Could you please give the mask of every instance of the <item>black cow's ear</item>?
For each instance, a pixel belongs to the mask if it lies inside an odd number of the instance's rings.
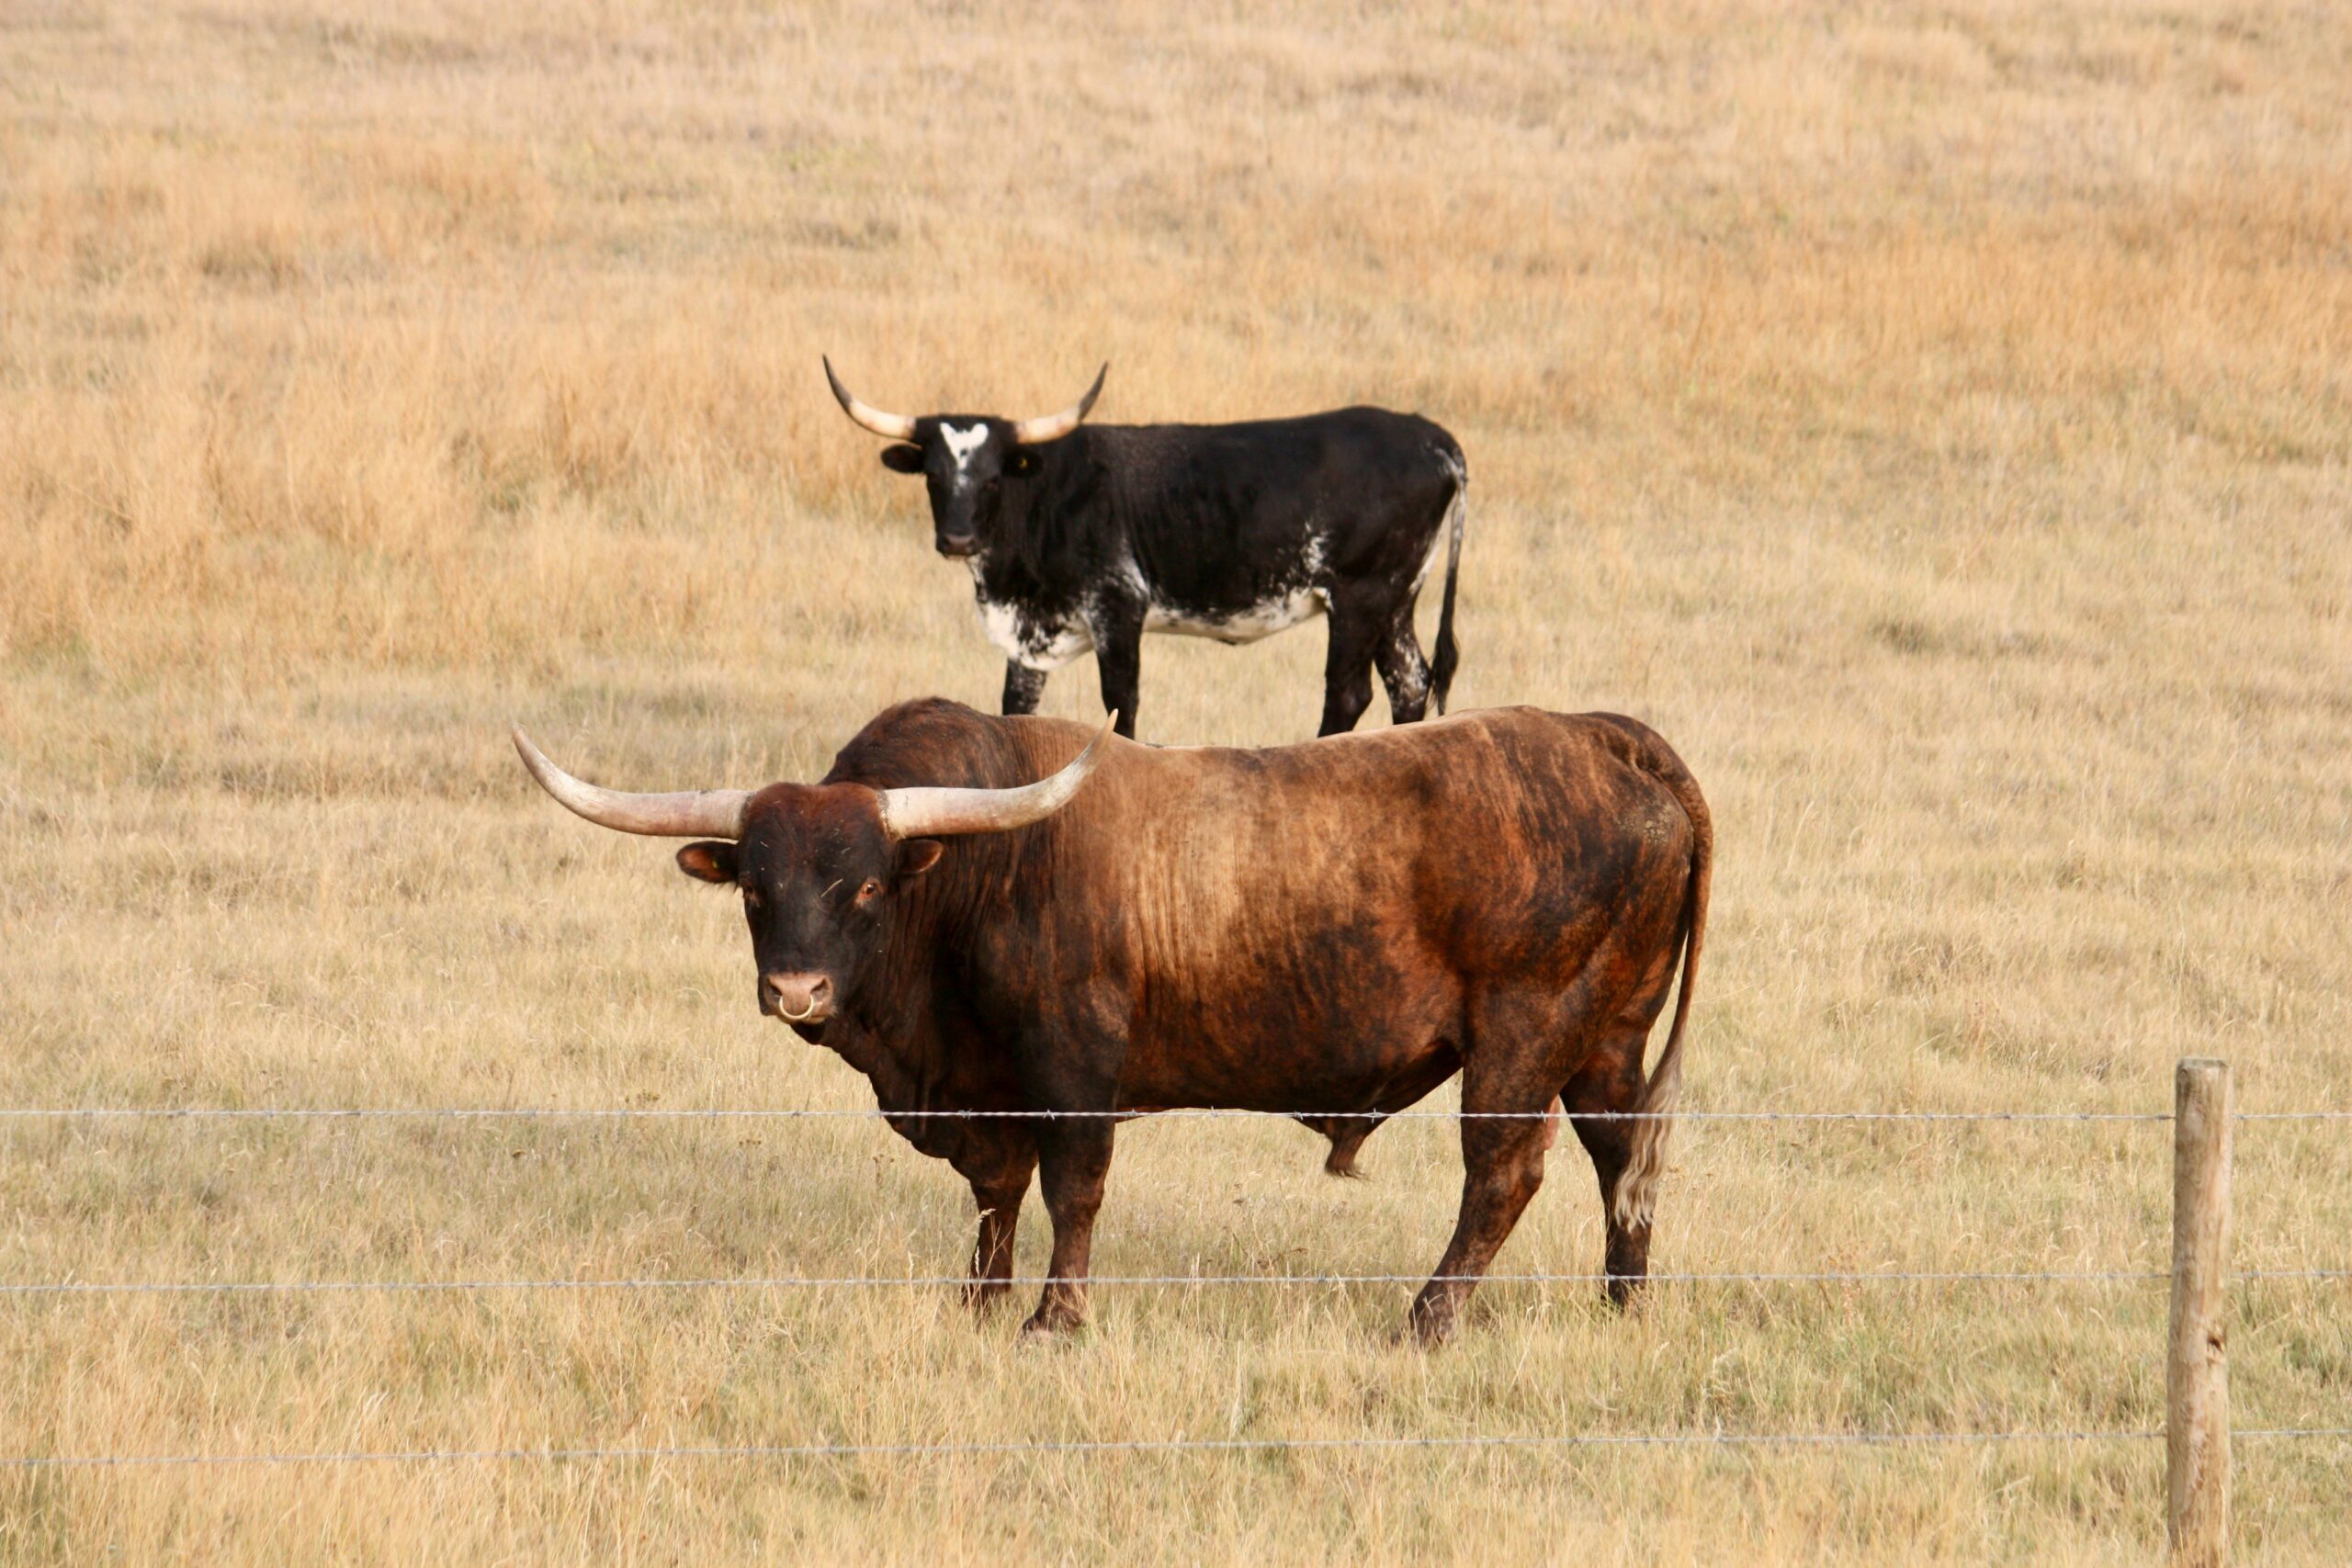
[[[898,871],[900,877],[915,877],[926,873],[935,865],[944,852],[944,845],[937,840],[917,839],[906,841],[900,846]]]
[[[676,859],[681,869],[689,876],[708,883],[724,885],[736,881],[739,866],[737,845],[732,843],[714,840],[691,843],[677,851]]]
[[[1024,477],[1034,473],[1038,469],[1041,460],[1036,454],[1024,448],[1016,448],[1007,468],[1012,475]]]
[[[903,474],[922,474],[924,470],[924,457],[921,446],[906,444],[898,444],[883,448],[879,458],[886,468]]]

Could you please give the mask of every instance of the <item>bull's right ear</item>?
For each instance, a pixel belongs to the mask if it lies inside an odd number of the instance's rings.
[[[880,460],[886,468],[903,474],[919,475],[924,471],[924,458],[921,446],[908,444],[898,444],[885,447],[880,454]]]
[[[737,878],[739,864],[737,846],[731,842],[710,840],[691,843],[677,851],[676,859],[681,869],[689,876],[707,883],[722,885],[733,883]]]

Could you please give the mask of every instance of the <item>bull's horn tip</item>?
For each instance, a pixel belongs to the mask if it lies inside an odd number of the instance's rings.
[[[1119,710],[1114,709],[1109,712],[1096,734],[1082,750],[1076,761],[1087,763],[1091,770],[1092,760],[1106,739],[1113,734],[1120,716]]]
[[[517,721],[510,721],[510,738],[526,771],[535,778],[544,782],[547,770],[554,766]]]

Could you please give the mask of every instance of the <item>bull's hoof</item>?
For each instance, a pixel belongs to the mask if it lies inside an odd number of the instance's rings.
[[[1022,1343],[1042,1345],[1055,1343],[1068,1337],[1073,1336],[1085,1327],[1085,1319],[1058,1314],[1051,1315],[1040,1312],[1032,1314],[1023,1324],[1021,1333]]]
[[[1454,1314],[1450,1310],[1430,1311],[1423,1303],[1417,1302],[1405,1323],[1392,1336],[1391,1342],[1393,1346],[1428,1350],[1441,1347],[1452,1337],[1455,1325]]]
[[[1605,1283],[1605,1296],[1611,1307],[1622,1313],[1630,1314],[1638,1310],[1645,1299],[1646,1275],[1610,1275]]]
[[[975,1314],[986,1315],[1002,1304],[1011,1295],[1010,1285],[1000,1281],[971,1281],[961,1287],[959,1294],[962,1304]]]

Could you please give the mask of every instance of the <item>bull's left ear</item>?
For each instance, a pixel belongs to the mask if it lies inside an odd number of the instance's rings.
[[[708,883],[724,885],[736,881],[739,866],[737,845],[730,842],[709,840],[688,844],[677,852],[676,860],[681,869],[689,876]]]
[[[898,875],[909,878],[921,875],[933,868],[944,853],[944,844],[937,840],[915,839],[907,840],[899,846]]]

